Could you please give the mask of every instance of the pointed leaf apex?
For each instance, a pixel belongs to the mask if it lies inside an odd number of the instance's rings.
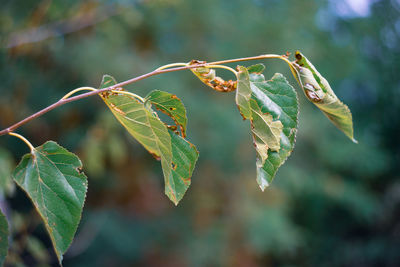
[[[238,77],[236,95],[235,100],[241,114],[244,120],[246,119],[250,119],[252,118],[252,114],[250,104],[251,94],[250,79],[248,69],[242,66],[238,66],[237,68],[238,70],[237,79]]]
[[[267,187],[269,187],[270,184],[265,180],[263,180],[259,185],[260,188],[263,193]]]

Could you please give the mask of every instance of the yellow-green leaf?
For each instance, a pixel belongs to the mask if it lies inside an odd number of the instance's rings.
[[[173,201],[176,205],[179,201],[181,192],[177,192],[173,182],[173,175],[172,171],[174,166],[172,161],[173,157],[173,148],[171,142],[171,137],[165,124],[161,122],[156,113],[149,108],[144,103],[132,96],[117,92],[115,93],[105,93],[101,95],[102,98],[117,119],[135,139],[145,147],[152,155],[161,160],[165,184],[165,192],[172,202]],[[105,75],[100,88],[107,87],[117,83],[110,75]],[[118,90],[123,91],[123,89]]]
[[[237,80],[237,87],[235,100],[243,119],[251,119],[252,114],[250,106],[251,93],[250,82],[249,73],[246,67],[240,66],[238,66]]]
[[[355,143],[358,142],[354,139],[353,128],[352,115],[348,107],[338,99],[327,81],[316,69],[313,65],[304,55],[297,51],[295,55],[297,60],[293,64],[299,73],[300,75],[300,80],[303,86],[303,90],[307,98],[319,108],[328,118],[332,123]]]
[[[280,142],[281,132],[283,128],[282,124],[279,120],[273,121],[272,115],[269,113],[263,113],[255,100],[251,99],[251,108],[253,119],[252,117],[251,123],[253,136],[256,143],[256,148],[258,151],[262,150],[266,150],[279,151],[280,147]],[[261,163],[264,164],[266,156]]]
[[[66,252],[72,241],[78,226],[81,216],[87,189],[87,178],[81,170],[82,164],[78,157],[51,140],[41,146],[34,149],[31,154],[26,154],[14,171],[13,176],[15,181],[27,194],[32,201],[35,207],[42,218],[49,234],[58,258],[61,264],[63,254]]]

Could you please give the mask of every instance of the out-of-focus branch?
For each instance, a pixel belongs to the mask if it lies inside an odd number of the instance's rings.
[[[112,16],[119,14],[123,10],[112,5],[111,7],[103,8],[96,8],[83,14],[78,15],[69,19],[62,20],[37,27],[17,32],[11,34],[5,44],[5,48],[11,48],[26,44],[38,42],[51,38],[65,35],[66,34],[78,31],[87,27],[94,25],[107,19]]]

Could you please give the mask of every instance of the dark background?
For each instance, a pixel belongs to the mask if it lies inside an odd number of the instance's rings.
[[[335,1],[255,0],[196,1],[170,0],[128,1],[120,0],[74,1],[55,1],[1,0],[0,14],[0,127],[4,128],[61,98],[68,91],[84,85],[98,87],[103,74],[109,74],[122,81],[150,71],[165,64],[195,59],[211,61],[270,53],[282,54],[300,49],[328,80],[337,94],[352,110],[358,145],[354,144],[332,125],[298,90],[300,102],[299,128],[294,153],[279,171],[273,183],[265,192],[261,192],[256,182],[255,158],[248,122],[243,122],[234,103],[234,94],[223,94],[210,90],[188,71],[158,75],[125,88],[143,96],[155,88],[176,94],[183,100],[188,112],[188,139],[198,146],[200,157],[192,178],[192,186],[176,208],[163,193],[163,179],[160,164],[121,128],[98,97],[91,97],[59,108],[17,130],[37,146],[48,140],[54,140],[80,156],[89,179],[89,189],[82,220],[74,242],[64,258],[64,266],[400,266],[400,185],[399,175],[400,53],[400,0],[339,0]],[[9,266],[56,266],[56,260],[44,228],[29,201],[19,189],[5,199],[13,230],[13,239],[8,259]],[[0,140],[0,148],[10,151],[15,163],[29,150],[19,139],[3,136]],[[280,71],[298,88],[286,64],[277,60],[267,60],[266,78]],[[219,74],[229,79],[230,73],[219,70]]]

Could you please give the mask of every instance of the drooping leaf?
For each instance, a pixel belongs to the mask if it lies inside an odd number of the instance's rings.
[[[9,244],[8,243],[9,229],[7,220],[5,216],[0,209],[0,266],[3,266],[5,259],[8,253],[8,248]]]
[[[178,199],[177,195],[181,192],[176,192],[174,187],[172,185],[172,162],[173,154],[172,150],[171,137],[166,126],[165,125],[150,108],[146,107],[144,103],[129,95],[118,93],[106,93],[101,95],[102,98],[117,119],[135,139],[145,147],[152,155],[161,160],[165,184],[165,191],[168,197],[176,204],[178,203]],[[108,86],[115,84],[115,80],[111,76],[105,75],[103,78],[102,87],[106,82]]]
[[[13,181],[11,176],[14,163],[11,155],[7,150],[0,148],[0,194],[8,195],[12,195],[15,189],[15,185]]]
[[[257,182],[263,191],[273,179],[278,169],[290,155],[294,147],[297,126],[298,106],[297,95],[295,91],[282,74],[275,74],[271,80],[265,81],[264,75],[252,73],[250,77],[252,93],[252,98],[251,105],[253,114],[252,125],[252,130],[257,153]],[[278,131],[281,136],[278,137]]]
[[[172,173],[165,188],[165,192],[170,199],[177,205],[184,195],[191,183],[191,178],[196,162],[198,158],[199,154],[195,146],[169,129],[169,133],[171,137],[172,149]]]
[[[308,99],[318,107],[328,118],[331,122],[355,143],[358,142],[354,139],[353,128],[352,115],[348,107],[338,99],[325,78],[321,75],[307,58],[298,51],[295,53],[296,60],[293,64],[299,73],[301,82],[303,86],[303,90]]]
[[[80,220],[87,189],[87,177],[81,172],[82,164],[78,157],[51,140],[41,146],[34,149],[31,154],[26,154],[18,165],[13,173],[13,177],[15,181],[27,194],[32,201],[35,207],[42,218],[49,234],[58,258],[61,264],[63,255],[71,244]]]
[[[176,122],[176,126],[180,128],[183,137],[187,136],[186,135],[186,127],[187,123],[186,110],[181,100],[175,95],[170,93],[157,90],[150,92],[146,97],[146,101],[148,101],[152,104],[158,109],[172,118]]]
[[[236,94],[235,100],[243,119],[250,119],[252,116],[250,105],[251,92],[250,83],[249,73],[246,67],[240,66],[238,66],[238,70],[237,77],[238,77]]]

